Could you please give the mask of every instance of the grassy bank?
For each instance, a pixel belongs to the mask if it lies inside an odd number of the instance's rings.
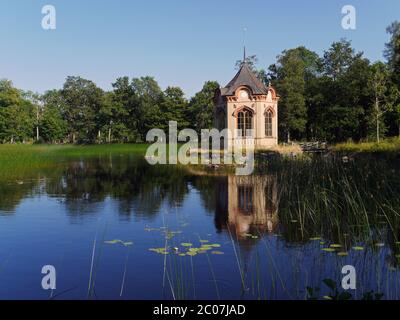
[[[400,137],[385,139],[379,143],[375,142],[368,142],[356,143],[350,142],[338,144],[332,147],[332,151],[339,152],[343,152],[366,153],[375,153],[400,154]]]
[[[147,146],[146,144],[115,144],[113,145],[87,145],[83,146],[73,145],[0,145],[0,176],[6,174],[10,174],[10,171],[21,173],[24,171],[39,168],[48,167],[66,159],[109,155],[128,154],[145,154]]]

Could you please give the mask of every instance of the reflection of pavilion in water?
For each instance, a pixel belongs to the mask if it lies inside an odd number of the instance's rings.
[[[278,225],[278,202],[277,181],[276,176],[271,175],[267,176],[234,176],[222,177],[218,179],[216,191],[217,193],[216,213],[215,222],[218,230],[227,229],[234,236],[238,239],[245,239],[252,235],[256,235],[275,232]]]

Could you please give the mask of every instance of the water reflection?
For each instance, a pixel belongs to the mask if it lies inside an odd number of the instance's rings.
[[[278,227],[278,184],[276,175],[258,176],[232,176],[222,177],[218,178],[216,190],[217,198],[215,222],[217,230],[222,230],[226,229],[235,236],[238,240],[246,240],[254,236],[261,236],[266,233],[274,233]]]
[[[0,262],[7,254],[7,250],[18,253],[8,271],[10,284],[2,286],[8,289],[19,275],[13,269],[31,264],[33,273],[20,280],[20,288],[33,279],[40,266],[32,265],[32,261],[56,259],[63,249],[73,256],[80,256],[79,262],[67,264],[68,272],[89,265],[93,240],[98,229],[96,223],[104,216],[110,225],[107,239],[133,240],[134,244],[134,258],[128,269],[134,278],[130,297],[143,298],[143,293],[154,299],[154,289],[147,292],[148,288],[157,288],[163,280],[154,275],[160,275],[160,256],[149,251],[150,247],[157,248],[165,246],[165,235],[161,232],[147,229],[161,230],[167,220],[172,231],[180,231],[170,240],[173,247],[189,242],[198,247],[199,237],[211,244],[217,244],[222,254],[210,257],[223,295],[228,298],[237,298],[232,287],[240,292],[242,285],[236,268],[227,269],[225,265],[236,265],[238,259],[246,286],[254,280],[264,284],[265,289],[276,288],[277,292],[267,293],[264,297],[283,298],[304,298],[303,289],[309,285],[320,286],[323,278],[335,278],[343,263],[354,264],[365,287],[374,289],[385,283],[397,298],[397,283],[390,272],[398,269],[400,258],[400,198],[399,167],[384,161],[364,161],[342,167],[328,161],[300,162],[281,162],[266,175],[240,176],[197,173],[178,166],[149,166],[143,158],[135,156],[114,156],[63,161],[50,167],[24,171],[16,177],[8,178],[4,175],[0,178],[0,205],[2,246],[0,250]],[[204,298],[210,298],[208,261],[200,254],[195,257],[197,275]],[[126,248],[115,246],[106,246],[107,257],[104,261],[104,274],[109,274],[110,279],[120,271],[118,251]],[[102,297],[114,298],[108,283],[103,285]],[[323,251],[332,244],[340,247],[334,252]],[[388,279],[378,280],[374,274],[389,274]],[[182,257],[172,252],[169,258],[173,261]],[[261,279],[252,279],[263,269]],[[265,295],[252,292],[254,299]],[[77,221],[86,228],[77,228]],[[348,255],[338,256],[339,250]],[[48,238],[54,246],[49,249]],[[0,291],[0,297],[9,295]],[[360,251],[354,250],[354,246],[361,247]],[[182,256],[183,262],[191,261]],[[31,295],[37,298],[36,290]]]

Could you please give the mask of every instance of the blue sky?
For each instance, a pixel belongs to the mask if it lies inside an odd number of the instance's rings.
[[[385,29],[393,20],[400,20],[400,0],[331,0],[327,1],[315,0],[274,0],[157,0],[134,1],[122,0],[0,0],[0,78],[9,78],[19,88],[41,92],[54,88],[60,88],[68,75],[78,75],[92,80],[104,89],[109,89],[117,77],[126,75],[132,77],[150,75],[155,77],[163,89],[170,85],[180,86],[189,97],[200,90],[206,80],[217,80],[224,86],[235,74],[235,60],[242,58],[243,28],[247,28],[247,52],[258,56],[260,69],[271,64],[282,50],[302,45],[321,54],[334,41],[344,37],[350,39],[357,50],[364,51],[366,57],[373,61],[381,59],[385,43],[388,39]],[[41,28],[41,8],[47,4],[55,5],[57,12],[57,30],[47,32]],[[341,8],[348,3],[357,9],[357,30],[344,30],[341,26]]]

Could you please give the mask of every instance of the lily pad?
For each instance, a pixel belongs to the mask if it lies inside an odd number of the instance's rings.
[[[124,241],[117,239],[113,239],[115,240],[104,241],[105,244],[109,244],[113,245],[117,244],[121,244],[125,246],[129,246],[133,245],[133,242],[127,241],[129,242],[124,242]]]
[[[218,255],[222,255],[225,253],[221,251],[211,251],[211,254]]]
[[[123,242],[121,240],[117,239],[114,240],[104,241],[105,244],[117,244]]]
[[[167,248],[162,247],[164,248],[151,248],[148,250],[156,253],[165,255],[169,253],[166,249]]]
[[[331,244],[330,247],[333,248],[340,248],[343,246],[339,244]]]
[[[337,251],[333,248],[323,248],[322,250],[326,252],[334,252]]]
[[[215,248],[219,248],[222,246],[219,244],[212,244],[210,246]]]
[[[337,255],[340,256],[348,256],[348,253],[346,252],[338,252]]]
[[[323,239],[320,237],[314,237],[309,239],[311,240],[309,241],[317,241]]]
[[[210,246],[201,246],[203,247],[199,248],[199,250],[208,251],[206,250],[211,250],[214,248]]]
[[[364,250],[364,247],[359,246],[355,246],[354,245],[353,250],[357,251],[361,251]]]
[[[190,243],[182,243],[180,244],[184,247],[190,247],[194,244]]]

